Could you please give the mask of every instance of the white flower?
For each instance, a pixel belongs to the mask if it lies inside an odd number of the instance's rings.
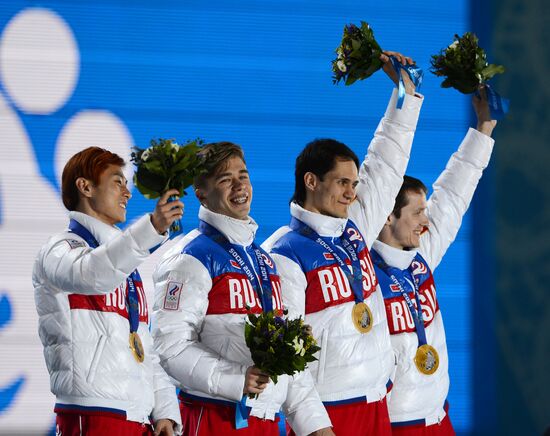
[[[146,149],[142,154],[141,156],[141,160],[144,162],[146,162],[149,157],[150,153],[150,149]]]
[[[345,64],[342,60],[340,60],[337,62],[337,66],[340,71],[344,73],[347,71],[347,68]]]
[[[298,339],[298,337],[295,337],[293,340],[293,346],[297,355],[304,356],[306,351],[304,347],[304,340],[302,339]]]
[[[172,151],[178,151],[180,147],[177,143],[173,142],[171,144]]]
[[[448,49],[453,49],[457,47],[458,43],[458,41],[454,41],[453,43],[448,46]]]

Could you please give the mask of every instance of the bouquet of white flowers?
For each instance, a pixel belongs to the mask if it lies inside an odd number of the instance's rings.
[[[342,80],[345,80],[345,85],[350,85],[358,80],[362,80],[369,77],[383,66],[380,56],[383,51],[375,39],[373,31],[366,22],[361,21],[361,27],[351,24],[345,26],[341,43],[336,50],[337,58],[332,61],[333,81],[336,84]]]
[[[254,365],[265,373],[276,383],[279,375],[287,374],[292,375],[305,369],[308,363],[317,360],[314,355],[320,348],[311,334],[307,325],[305,325],[302,318],[290,320],[280,316],[284,314],[272,310],[257,315],[250,313],[245,326],[245,341],[250,350]]]
[[[197,154],[204,142],[198,138],[180,146],[173,140],[159,138],[158,141],[152,140],[149,148],[143,149],[135,147],[130,158],[137,168],[134,174],[134,183],[138,190],[148,199],[153,199],[161,197],[163,193],[171,189],[177,189],[181,196],[186,195],[185,189],[193,183],[194,178],[204,172],[202,161]],[[181,232],[181,223],[178,219],[170,228],[171,236]]]
[[[437,76],[445,78],[441,85],[442,87],[447,88],[452,87],[465,94],[471,94],[478,90],[480,86],[484,84],[495,75],[503,73],[505,69],[502,65],[488,64],[487,57],[485,51],[478,44],[478,39],[475,34],[468,32],[461,36],[455,35],[455,41],[450,45],[438,54],[431,57],[431,72]]]

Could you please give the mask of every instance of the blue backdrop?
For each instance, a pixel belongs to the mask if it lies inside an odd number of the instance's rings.
[[[1,350],[27,343],[35,352],[32,365],[14,359],[0,363],[0,429],[7,429],[28,412],[25,408],[46,409],[31,427],[43,430],[51,425],[52,397],[31,398],[33,382],[47,393],[47,379],[37,339],[30,276],[32,256],[48,235],[35,233],[50,212],[56,216],[57,230],[64,228],[59,205],[52,206],[52,196],[38,194],[42,188],[56,195],[59,189],[59,168],[68,152],[90,145],[114,146],[101,133],[109,132],[124,151],[131,145],[146,146],[151,138],[168,137],[182,141],[200,136],[208,141],[228,140],[243,145],[254,188],[252,216],[260,223],[259,242],[289,220],[288,201],[292,193],[294,157],[309,140],[318,137],[333,137],[348,144],[362,157],[391,94],[392,85],[382,72],[351,87],[332,85],[330,63],[346,22],[369,21],[382,47],[406,53],[427,71],[430,57],[452,41],[452,35],[469,30],[468,1],[424,1],[420,9],[415,2],[391,1],[221,1],[118,0],[44,1],[40,2],[4,0],[0,4],[0,95],[7,111],[4,120],[19,133],[2,142],[2,156],[18,165],[5,163],[0,174],[0,233],[15,235],[0,247],[3,265],[8,265],[15,249],[28,240],[32,247],[23,261],[29,266],[16,273],[8,269],[0,291],[6,303],[0,306]],[[449,349],[451,387],[449,399],[454,426],[460,433],[472,430],[472,368],[470,351],[472,346],[471,287],[471,220],[467,215],[457,239],[435,273],[439,299],[445,322]],[[427,72],[422,90],[425,99],[408,173],[432,184],[463,137],[470,122],[469,100],[455,91],[440,89],[439,80]],[[16,55],[33,43],[24,37],[35,28],[31,25],[21,34],[10,30],[31,11],[65,24],[76,45],[73,53],[43,50],[43,64],[61,62],[63,68],[34,79],[44,81],[44,88],[24,97],[25,74],[32,72]],[[52,84],[54,76],[62,79],[64,74],[74,78],[74,85],[48,109],[38,109],[40,99],[49,100],[63,84]],[[13,197],[33,203],[36,221],[18,221],[17,202],[2,201],[10,189]],[[154,207],[134,189],[129,211],[130,220]],[[197,201],[187,196],[184,225],[187,230],[196,226]],[[62,62],[72,64],[71,76]],[[22,330],[9,327],[18,323],[25,326]],[[25,292],[25,302],[16,304]]]

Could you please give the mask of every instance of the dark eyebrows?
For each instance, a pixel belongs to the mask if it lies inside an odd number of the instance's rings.
[[[216,181],[221,179],[222,178],[227,177],[232,175],[232,173],[230,172],[225,172],[218,174],[215,178]],[[248,170],[247,169],[243,169],[239,171],[239,175],[244,174],[248,174]]]
[[[345,177],[342,177],[337,180],[348,183],[357,184],[359,183],[359,179],[353,180],[349,178]]]

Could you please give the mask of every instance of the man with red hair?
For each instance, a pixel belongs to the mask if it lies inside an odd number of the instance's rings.
[[[68,229],[54,236],[43,246],[35,262],[33,273],[36,306],[39,317],[39,332],[44,348],[44,354],[51,381],[51,389],[56,397],[57,434],[98,436],[108,434],[132,436],[147,435],[155,435],[172,435],[181,428],[175,388],[160,366],[154,352],[148,326],[149,314],[141,279],[136,268],[154,248],[166,240],[168,227],[183,214],[183,204],[179,201],[168,203],[168,196],[177,194],[176,190],[168,191],[161,197],[152,213],[144,216],[123,231],[114,226],[126,220],[126,208],[131,195],[123,172],[124,160],[117,155],[98,147],[90,147],[73,156],[65,166],[62,177],[62,198],[71,218]]]

